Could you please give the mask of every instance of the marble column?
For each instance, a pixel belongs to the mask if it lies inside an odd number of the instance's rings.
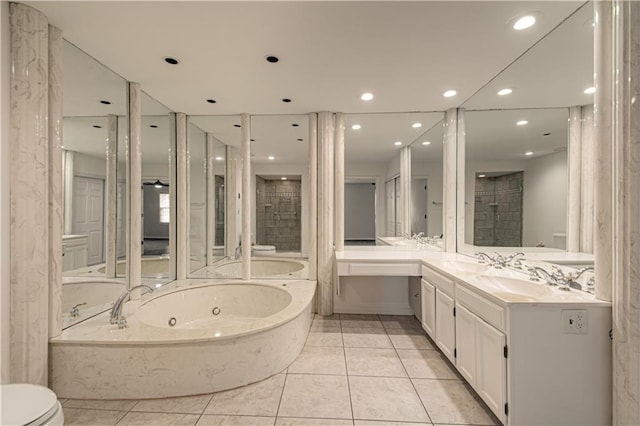
[[[142,179],[141,132],[141,91],[139,83],[128,82],[128,89],[128,146],[127,151],[128,155],[127,164],[128,205],[127,238],[127,277],[129,284],[129,289],[141,284],[142,227],[141,215],[142,211],[142,196],[141,191]],[[139,298],[140,290],[132,292],[132,299]]]
[[[335,250],[344,250],[344,171],[345,167],[344,160],[345,126],[343,113],[336,113],[335,118],[335,133],[334,138],[335,150],[334,154],[335,176],[334,184],[335,198],[334,210],[335,218],[334,222],[335,232]]]
[[[457,188],[456,192],[457,196],[456,203],[457,206],[456,211],[456,249],[463,246],[465,242],[465,220],[466,206],[465,202],[466,154],[466,127],[465,110],[459,107],[457,114],[456,139],[457,162],[456,167],[457,182],[455,187],[450,181],[445,188],[445,193],[450,187]]]
[[[612,301],[612,269],[613,201],[612,197],[613,183],[611,170],[612,162],[612,113],[613,87],[614,73],[612,29],[613,25],[613,1],[594,1],[595,15],[594,43],[595,102],[594,107],[595,151],[596,156],[595,179],[595,215],[594,246],[596,289],[596,297],[601,300]]]
[[[105,188],[106,195],[105,200],[105,241],[106,255],[105,274],[106,278],[116,278],[117,246],[117,174],[118,134],[118,116],[111,114],[107,116],[106,165]]]
[[[173,112],[169,112],[169,141],[170,145],[169,168],[169,174],[170,184],[169,188],[170,208],[169,237],[169,252],[170,258],[169,279],[174,281],[177,277],[178,240],[177,242],[178,203],[177,196],[178,191],[177,187],[178,183],[177,164],[177,114]]]
[[[333,275],[334,253],[334,211],[333,207],[334,199],[334,118],[331,112],[319,112],[318,117],[318,229],[318,264],[317,311],[320,315],[333,315]]]
[[[458,110],[454,108],[446,111],[445,116],[444,148],[443,183],[444,181],[443,201],[444,225],[443,223],[444,237],[444,248],[445,252],[456,252],[457,242],[456,224],[457,214],[456,208],[457,200],[456,183],[457,171],[457,143],[458,121]]]
[[[594,188],[595,184],[594,175],[595,164],[594,149],[594,110],[593,105],[581,106],[582,127],[581,125],[581,151],[582,155],[581,162],[581,205],[580,210],[581,214],[580,223],[580,252],[589,253],[593,253],[594,249]]]
[[[613,321],[613,425],[640,425],[640,207],[640,83],[637,78],[640,74],[640,3],[633,1],[615,1],[607,4],[613,19],[611,26],[614,50],[613,67],[613,95],[608,105],[613,117],[613,167],[610,168],[613,182],[612,201],[612,233],[608,238],[612,243]],[[596,271],[601,267],[597,264]]]
[[[568,155],[568,177],[569,181],[568,196],[568,217],[566,243],[566,248],[568,252],[580,252],[581,207],[582,205],[581,199],[582,193],[581,189],[582,167],[582,108],[578,106],[569,107],[569,132]]]
[[[11,56],[10,115],[10,214],[11,218],[10,233],[10,301],[11,305],[10,328],[10,381],[47,385],[48,342],[49,330],[49,229],[48,122],[48,23],[46,17],[37,10],[22,4],[12,3],[10,7]]]
[[[214,170],[215,160],[214,155],[215,139],[214,135],[210,133],[206,133],[206,145],[207,143],[206,154],[207,158],[206,165],[206,222],[207,220],[206,231],[207,235],[206,240],[206,263],[208,266],[213,264],[214,260],[213,250],[215,245],[215,225],[216,221],[215,196],[215,175]]]
[[[64,212],[63,221],[63,234],[72,234],[73,214],[73,198],[74,176],[75,173],[74,160],[75,155],[73,151],[63,150],[63,204],[63,214]]]
[[[237,238],[238,192],[238,181],[237,183],[238,168],[237,149],[232,146],[226,146],[226,166],[227,178],[225,182],[226,193],[225,212],[225,246],[226,254],[229,259],[234,259],[235,255],[235,250],[239,242]]]
[[[54,337],[60,334],[62,329],[62,271],[63,267],[62,254],[63,217],[62,147],[63,143],[62,134],[63,109],[62,100],[62,72],[63,44],[62,33],[57,27],[49,26],[48,33],[49,40],[48,55],[49,77],[48,75],[49,143],[49,248],[49,336]]]
[[[401,232],[410,235],[411,233],[411,148],[407,146],[400,149],[400,185],[401,189],[400,204],[400,212]]]
[[[310,192],[309,201],[309,256],[308,260],[309,268],[309,280],[317,280],[317,264],[318,234],[317,230],[318,220],[318,201],[317,197],[318,181],[318,115],[315,113],[309,113],[309,167]]]
[[[242,173],[242,193],[241,197],[242,213],[242,233],[241,237],[242,245],[242,279],[247,280],[251,279],[251,196],[251,163],[250,140],[250,115],[244,112],[241,116],[241,135],[243,168]]]
[[[189,162],[187,143],[187,118],[185,113],[176,113],[176,204],[176,279],[181,280],[187,279],[189,259],[189,196],[188,186],[189,172],[188,166]]]

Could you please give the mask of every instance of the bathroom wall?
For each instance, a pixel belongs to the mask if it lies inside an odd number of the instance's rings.
[[[10,81],[10,40],[9,17],[9,2],[4,1],[0,3],[0,235],[9,235],[10,229],[9,186],[9,138],[10,104],[9,93]],[[0,238],[0,355],[0,384],[5,384],[9,382],[10,373],[9,364],[9,353],[10,342],[9,338],[10,316],[9,247],[9,238]]]
[[[106,174],[106,162],[104,156],[103,158],[92,156],[75,151],[73,164],[74,166],[74,175],[81,176],[99,178],[105,179]]]

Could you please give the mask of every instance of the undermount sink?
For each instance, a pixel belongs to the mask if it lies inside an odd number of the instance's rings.
[[[521,279],[497,276],[481,275],[478,280],[494,289],[497,295],[503,295],[513,299],[529,300],[538,299],[550,296],[553,294],[553,290],[548,286],[544,284],[530,282],[530,281]]]
[[[434,265],[443,267],[445,269],[454,269],[459,272],[468,273],[474,273],[478,274],[483,273],[489,270],[489,266],[485,264],[481,264],[477,263],[461,261],[431,261]]]

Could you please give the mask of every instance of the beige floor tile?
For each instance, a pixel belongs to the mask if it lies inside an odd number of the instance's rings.
[[[187,414],[165,413],[130,412],[122,418],[118,424],[118,426],[188,426],[194,426],[198,420],[199,415]]]
[[[383,328],[382,322],[380,320],[378,315],[368,314],[341,314],[341,324],[343,328],[354,328],[358,327],[369,328]]]
[[[67,407],[63,407],[64,420],[64,424],[68,426],[114,426],[121,418],[125,416],[126,411],[99,410],[83,409],[79,409]]]
[[[278,417],[276,422],[276,426],[353,426],[352,420],[338,419],[327,419],[305,418],[300,418]]]
[[[273,426],[275,421],[275,417],[247,416],[235,416],[213,415],[204,415],[197,421],[197,426]]]
[[[470,389],[464,382],[455,380],[446,380],[412,379],[416,389],[433,422],[438,423],[489,425],[497,424],[495,419],[483,403],[477,399]]]
[[[343,339],[345,347],[363,347],[386,348],[393,348],[391,342],[384,329],[370,328],[343,328]]]
[[[302,417],[325,418],[335,418],[352,419],[348,384],[346,376],[315,375],[287,375],[287,378],[278,415],[280,417]]]
[[[447,362],[440,352],[433,350],[412,350],[398,349],[397,352],[410,378],[443,379],[458,379],[460,378],[453,367]]]
[[[111,400],[71,399],[67,399],[63,405],[65,407],[104,410],[129,411],[139,400]]]
[[[341,347],[306,346],[301,353],[289,367],[288,374],[323,374],[346,375],[344,349]]]
[[[324,316],[316,314],[313,319],[313,324],[334,324],[338,326],[340,326],[340,314],[335,314],[327,316]]]
[[[432,426],[432,423],[428,422],[401,422],[379,421],[359,420],[355,420],[354,426],[424,426],[424,425],[428,426]]]
[[[332,322],[328,323],[320,322],[313,322],[310,328],[310,332],[341,332],[341,326],[339,322],[336,323]]]
[[[420,323],[415,316],[411,315],[380,315],[381,320],[383,325],[386,329],[423,329]]]
[[[335,328],[330,328],[332,329],[318,331],[312,330],[309,332],[306,343],[307,346],[324,346],[343,347],[343,339],[341,329]]]
[[[209,394],[210,395],[201,395],[171,398],[144,400],[139,401],[130,411],[151,412],[174,413],[197,414],[201,414],[213,396]]]
[[[379,315],[377,314],[348,314],[342,313],[344,314],[340,314],[340,319],[343,320],[351,320],[372,321],[379,321],[380,319]]]
[[[253,416],[263,416],[276,417],[279,402],[281,397],[286,375],[279,374],[262,381],[239,388],[214,394],[213,398],[205,410],[204,414],[244,415]]]
[[[394,377],[407,377],[405,370],[397,354],[395,349],[363,348],[351,348],[345,348],[348,375],[367,376]]]
[[[399,378],[365,377],[349,376],[349,381],[354,415],[354,419],[414,422],[429,422],[430,420],[409,378]]]
[[[387,332],[391,341],[396,349],[435,349],[434,345],[430,341],[422,330],[412,329],[387,329]]]

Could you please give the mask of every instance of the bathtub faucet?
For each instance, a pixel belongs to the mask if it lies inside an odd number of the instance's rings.
[[[235,250],[235,260],[239,260],[242,256],[242,245],[241,240]]]
[[[117,324],[119,329],[126,328],[127,324],[125,317],[122,314],[122,309],[125,301],[129,299],[132,291],[139,288],[146,289],[149,293],[154,292],[152,288],[146,285],[142,284],[133,287],[123,292],[116,300],[113,305],[110,316],[110,324]]]

